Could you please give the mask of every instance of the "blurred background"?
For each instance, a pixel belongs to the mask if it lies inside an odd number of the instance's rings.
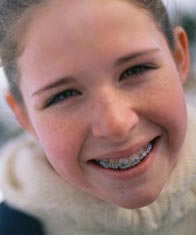
[[[190,77],[196,78],[196,0],[163,0],[163,1],[168,9],[173,23],[176,24],[180,23],[186,30],[189,38],[190,46],[191,64]],[[2,69],[0,67],[0,148],[7,141],[11,138],[17,135],[22,131],[18,124],[15,120],[13,115],[10,110],[7,106],[3,98],[3,93],[7,90],[7,85],[5,77]],[[2,195],[0,191],[0,202],[2,199]]]

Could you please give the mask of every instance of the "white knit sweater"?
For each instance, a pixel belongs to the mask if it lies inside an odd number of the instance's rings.
[[[0,180],[4,195],[8,203],[33,215],[42,221],[47,235],[149,235],[196,235],[196,134],[196,107],[188,105],[188,113],[189,117],[187,135],[177,163],[172,174],[158,199],[150,205],[143,208],[131,210],[121,208],[117,206],[111,205],[73,187],[63,180],[53,169],[47,161],[38,143],[30,136],[24,135],[8,144],[1,153]]]

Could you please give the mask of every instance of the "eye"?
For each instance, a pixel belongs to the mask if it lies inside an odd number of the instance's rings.
[[[81,93],[81,92],[78,91],[74,89],[70,89],[66,90],[62,92],[58,93],[60,94],[55,95],[48,100],[45,106],[45,108],[46,108],[53,105],[60,103],[69,99],[72,97],[74,97],[82,94]]]
[[[155,69],[156,67],[152,65],[140,64],[142,65],[137,65],[129,68],[122,73],[120,77],[120,80],[126,79],[128,77],[136,77],[144,74],[150,70]]]

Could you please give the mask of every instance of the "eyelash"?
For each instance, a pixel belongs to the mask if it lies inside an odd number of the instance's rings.
[[[149,70],[156,69],[156,67],[152,65],[141,64],[139,65],[134,66],[130,68],[129,68],[122,73],[119,80],[121,81],[122,80],[127,78],[128,77],[137,77],[149,71]],[[48,108],[48,107],[56,104],[59,103],[63,102],[65,100],[71,98],[69,97],[73,97],[83,94],[75,89],[69,89],[63,91],[49,99],[44,108]]]
[[[130,68],[129,68],[122,73],[120,77],[120,81],[127,78],[128,77],[137,77],[143,74],[144,74],[150,70],[155,69],[156,69],[156,67],[152,65],[146,64],[142,64],[134,66]]]
[[[67,90],[63,90],[65,91],[61,92],[58,94],[49,99],[44,108],[48,108],[49,106],[54,105],[58,103],[60,103],[67,99],[69,99],[71,97],[81,95],[81,92],[80,92],[75,89],[69,89]]]

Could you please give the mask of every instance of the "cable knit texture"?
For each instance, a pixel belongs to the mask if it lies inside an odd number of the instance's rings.
[[[190,102],[193,104],[188,106],[188,124],[187,135],[180,154],[180,157],[170,177],[158,199],[153,203],[143,208],[130,210],[111,205],[73,187],[62,179],[53,169],[48,162],[36,140],[26,134],[10,142],[1,152],[0,180],[4,195],[8,203],[13,206],[35,216],[42,221],[47,235],[154,235],[196,235],[196,153],[195,149],[196,137],[196,109],[195,102]],[[196,99],[196,97],[192,97],[187,100]]]

